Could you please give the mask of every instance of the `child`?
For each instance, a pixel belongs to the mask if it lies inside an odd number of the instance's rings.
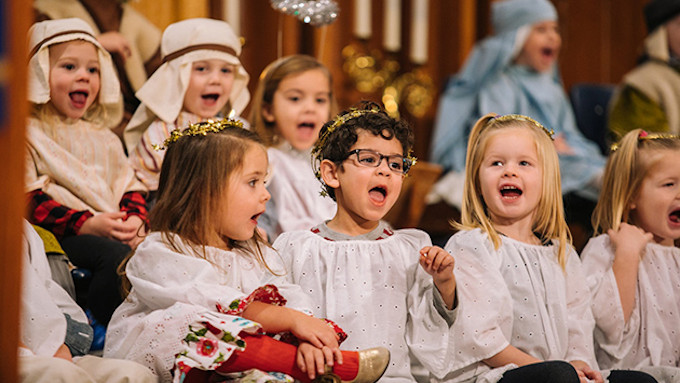
[[[492,2],[492,21],[495,34],[478,43],[460,73],[451,79],[441,99],[432,142],[432,161],[441,164],[451,175],[442,179],[436,188],[445,199],[461,202],[467,140],[474,122],[480,117],[492,111],[501,114],[515,113],[533,116],[540,122],[555,129],[557,135],[554,141],[558,151],[560,168],[562,175],[562,191],[566,197],[568,220],[579,224],[585,229],[589,228],[590,215],[597,199],[605,160],[595,143],[590,141],[583,136],[576,125],[572,108],[564,92],[556,64],[561,45],[556,9],[549,0],[507,0]]]
[[[184,128],[192,123],[232,115],[238,116],[248,104],[250,97],[247,87],[249,76],[239,61],[241,50],[240,41],[226,22],[212,19],[195,18],[185,20],[169,25],[163,33],[161,45],[162,64],[136,94],[141,103],[125,130],[124,137],[131,164],[140,180],[153,192],[158,188],[158,179],[164,153],[153,149],[154,145],[159,144],[169,137],[172,130]]]
[[[337,202],[337,211],[333,218],[311,229],[283,233],[273,245],[284,259],[289,280],[299,285],[312,296],[314,303],[313,315],[333,318],[350,334],[346,346],[358,350],[370,344],[379,344],[390,349],[392,362],[385,374],[384,381],[414,381],[416,377],[427,378],[425,367],[433,374],[441,376],[448,343],[448,328],[452,319],[456,284],[453,275],[453,258],[439,247],[433,247],[427,233],[413,229],[393,231],[382,219],[398,199],[403,179],[414,160],[409,156],[413,143],[413,133],[405,122],[392,119],[374,103],[368,103],[357,109],[350,109],[324,125],[313,152],[318,178],[322,181],[324,192]]]
[[[311,163],[310,151],[316,140],[321,127],[335,112],[335,100],[333,95],[331,75],[328,69],[314,58],[306,55],[292,55],[280,59],[267,66],[261,75],[250,116],[255,131],[264,139],[273,170],[273,176],[267,187],[272,197],[268,203],[267,210],[259,222],[272,242],[284,231],[308,229],[320,221],[332,218],[336,203],[319,195]]]
[[[598,362],[605,368],[643,368],[649,366],[672,366],[677,380],[680,375],[680,337],[677,315],[680,310],[677,288],[680,284],[680,250],[673,243],[680,238],[680,140],[677,135],[649,133],[638,129],[626,134],[611,155],[605,171],[603,192],[593,215],[593,227],[598,235],[590,240],[582,253],[584,269],[588,271],[586,280],[593,297],[592,309],[597,324],[594,335]]]
[[[19,354],[19,372],[20,382],[31,383],[52,382],[75,383],[91,383],[97,381],[139,383],[156,383],[156,377],[146,368],[131,361],[100,358],[90,355],[86,355],[90,348],[93,332],[83,311],[61,286],[51,279],[50,269],[41,238],[28,222],[24,222],[23,268],[21,310],[21,330]]]
[[[255,231],[258,219],[264,211],[269,195],[264,185],[268,168],[266,150],[255,133],[242,129],[241,121],[225,120],[195,124],[182,131],[176,129],[165,142],[167,151],[160,176],[157,203],[149,217],[150,233],[128,262],[125,271],[132,287],[127,299],[116,311],[108,328],[105,356],[141,361],[154,370],[163,382],[172,380],[171,371],[175,382],[208,381],[211,371],[223,374],[254,369],[286,373],[305,383],[324,372],[324,360],[343,381],[372,382],[379,378],[389,362],[389,352],[383,348],[358,352],[339,352],[336,331],[321,320],[308,315],[311,311],[308,297],[297,286],[281,282],[282,268],[277,256]],[[290,332],[301,342],[299,347],[256,334],[262,331],[269,333]],[[260,376],[254,371],[248,378],[276,381],[276,376]]]
[[[534,120],[525,116],[488,114],[480,119],[472,129],[468,143],[465,191],[460,228],[444,247],[456,257],[456,277],[459,287],[459,310],[453,326],[457,341],[452,349],[450,381],[530,382],[585,382],[586,378],[599,383],[603,381],[594,358],[592,333],[594,324],[582,269],[578,256],[570,245],[570,236],[563,216],[558,158],[550,132]],[[640,372],[616,372],[609,375],[609,382],[623,381],[618,379],[634,378],[641,382],[654,380]]]
[[[89,26],[79,19],[61,19],[36,23],[30,30],[31,54],[29,65],[29,99],[34,105],[27,125],[28,161],[26,177],[26,188],[29,199],[28,216],[30,221],[54,233],[72,262],[77,266],[91,270],[93,274],[87,297],[87,305],[99,322],[106,324],[114,310],[122,300],[116,268],[124,258],[142,239],[146,214],[145,187],[135,177],[134,172],[128,164],[120,141],[109,128],[117,125],[121,115],[120,90],[109,54],[96,41]]]
[[[139,100],[135,97],[135,93],[160,64],[160,52],[161,30],[140,12],[136,10],[136,6],[127,1],[109,0],[37,0],[32,2],[37,22],[49,19],[78,18],[86,22],[93,30],[98,41],[111,55],[120,83],[124,108],[124,118],[120,125],[113,130],[118,136],[122,138],[123,129],[139,104]]]

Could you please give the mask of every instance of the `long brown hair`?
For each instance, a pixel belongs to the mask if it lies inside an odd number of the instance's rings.
[[[530,131],[534,135],[537,154],[542,167],[543,180],[542,191],[532,226],[532,230],[543,239],[557,239],[559,243],[557,259],[564,270],[566,263],[566,248],[571,242],[571,237],[565,219],[561,191],[561,178],[559,168],[557,152],[549,135],[542,126],[528,117],[518,115],[503,116],[498,119],[496,114],[491,113],[480,118],[474,126],[469,137],[466,161],[466,171],[461,217],[461,223],[452,222],[453,226],[459,229],[469,230],[479,228],[487,234],[494,245],[495,249],[499,248],[501,240],[488,215],[487,208],[482,196],[479,172],[490,137],[500,129],[515,127],[524,128]]]
[[[243,249],[250,252],[260,264],[271,271],[265,261],[262,246],[269,246],[255,229],[252,238],[245,241],[238,241],[222,236],[213,225],[218,215],[225,196],[229,177],[242,168],[244,155],[254,145],[259,145],[265,150],[258,135],[253,132],[237,127],[227,127],[219,132],[192,136],[186,135],[169,144],[161,168],[158,191],[157,201],[148,216],[150,232],[160,232],[164,241],[175,251],[180,252],[186,251],[177,242],[178,238],[187,243],[195,256],[206,259],[205,245],[217,235],[232,249]],[[132,254],[119,266],[119,274],[124,275],[125,267]],[[124,279],[124,289],[129,290],[129,282]]]
[[[287,76],[317,69],[321,70],[327,77],[329,82],[330,96],[330,111],[328,119],[337,113],[337,104],[332,87],[332,77],[328,68],[312,56],[297,54],[283,57],[271,63],[262,71],[253,100],[249,118],[253,130],[261,136],[266,146],[272,146],[277,144],[278,136],[276,132],[276,123],[265,120],[263,116],[263,109],[272,106],[274,95],[279,86],[280,82]]]

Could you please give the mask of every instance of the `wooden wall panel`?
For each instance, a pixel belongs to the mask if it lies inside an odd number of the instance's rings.
[[[578,82],[618,83],[624,74],[634,67],[641,50],[642,42],[646,33],[642,13],[642,9],[647,0],[631,0],[623,2],[612,0],[591,1],[587,0],[553,0],[559,12],[563,41],[563,47],[560,60],[560,65],[566,88]]]
[[[354,0],[336,0],[340,8],[337,20],[329,26],[318,28],[303,24],[294,17],[275,12],[267,0],[242,0],[240,4],[242,16],[242,34],[245,39],[242,61],[251,75],[250,91],[254,91],[261,70],[281,54],[305,53],[315,55],[330,68],[334,78],[334,88],[340,107],[345,108],[363,99],[380,101],[382,92],[362,93],[357,90],[352,80],[343,69],[342,49],[350,44],[365,52],[378,51],[398,61],[401,66],[400,72],[405,73],[416,67],[408,61],[410,0],[402,0],[402,51],[390,54],[382,50],[384,0],[372,0],[372,35],[370,39],[361,40],[352,35]],[[617,83],[627,71],[634,67],[646,32],[642,16],[642,8],[648,0],[552,0],[558,10],[563,36],[563,48],[559,63],[566,89],[579,82]],[[433,107],[420,119],[402,112],[403,117],[414,125],[416,132],[416,155],[426,160],[438,98],[448,77],[460,69],[475,42],[491,33],[490,12],[492,0],[430,0],[430,27],[428,33],[429,62],[419,67],[431,77],[435,87]],[[141,0],[133,5],[162,27],[187,15],[198,16],[205,8],[211,17],[221,18],[221,0],[201,0],[188,5],[187,0]],[[282,37],[279,45],[279,31]]]
[[[25,202],[23,190],[23,183],[25,159],[24,127],[28,108],[26,86],[27,60],[26,35],[32,16],[31,3],[20,1],[0,0],[0,19],[2,52],[0,59],[0,79],[3,94],[0,118],[0,151],[3,155],[3,163],[0,167],[0,218],[0,280],[0,348],[4,366],[0,370],[0,382],[17,383],[17,348],[19,336],[18,322],[21,285],[21,255],[22,219]]]

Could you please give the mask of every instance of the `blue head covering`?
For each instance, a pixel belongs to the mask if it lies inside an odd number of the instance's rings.
[[[492,3],[492,23],[495,35],[499,35],[516,31],[521,27],[543,21],[553,21],[557,20],[557,13],[552,3],[546,0],[514,0],[510,1],[502,1]]]
[[[579,133],[573,117],[573,113],[564,93],[556,64],[549,72],[538,73],[526,68],[513,65],[513,60],[524,43],[530,26],[539,22],[557,21],[557,12],[549,0],[506,0],[492,3],[492,21],[495,34],[477,43],[460,72],[450,79],[441,97],[431,145],[432,151],[430,160],[440,164],[447,170],[464,172],[468,137],[471,127],[477,119],[488,112],[525,114],[534,118],[546,126],[564,134],[572,148],[582,152],[583,156],[560,157],[560,163],[579,171],[573,180],[562,170],[563,191],[580,187],[582,182],[581,178],[589,178],[605,160],[590,157],[591,149],[595,149],[592,155],[601,157],[598,150]]]
[[[441,99],[431,147],[432,151],[431,160],[442,165],[448,170],[463,171],[464,167],[467,143],[467,134],[471,125],[478,116],[475,112],[477,95],[486,82],[512,63],[519,29],[541,21],[556,20],[558,16],[553,5],[547,0],[507,0],[492,3],[492,21],[495,34],[483,40],[476,45],[462,69],[458,74],[451,78]]]

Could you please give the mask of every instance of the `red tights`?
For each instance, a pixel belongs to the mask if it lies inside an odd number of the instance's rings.
[[[264,371],[272,371],[284,373],[304,383],[310,382],[308,375],[299,369],[296,362],[297,350],[296,346],[276,340],[264,335],[255,335],[241,334],[241,338],[246,342],[246,349],[242,351],[236,351],[228,360],[215,370],[222,373],[240,372],[255,368]],[[334,364],[333,371],[341,380],[346,381],[354,379],[358,373],[359,363],[358,352],[348,351],[342,351],[343,365]],[[207,383],[212,372],[193,368],[187,375],[184,381],[186,383]]]

